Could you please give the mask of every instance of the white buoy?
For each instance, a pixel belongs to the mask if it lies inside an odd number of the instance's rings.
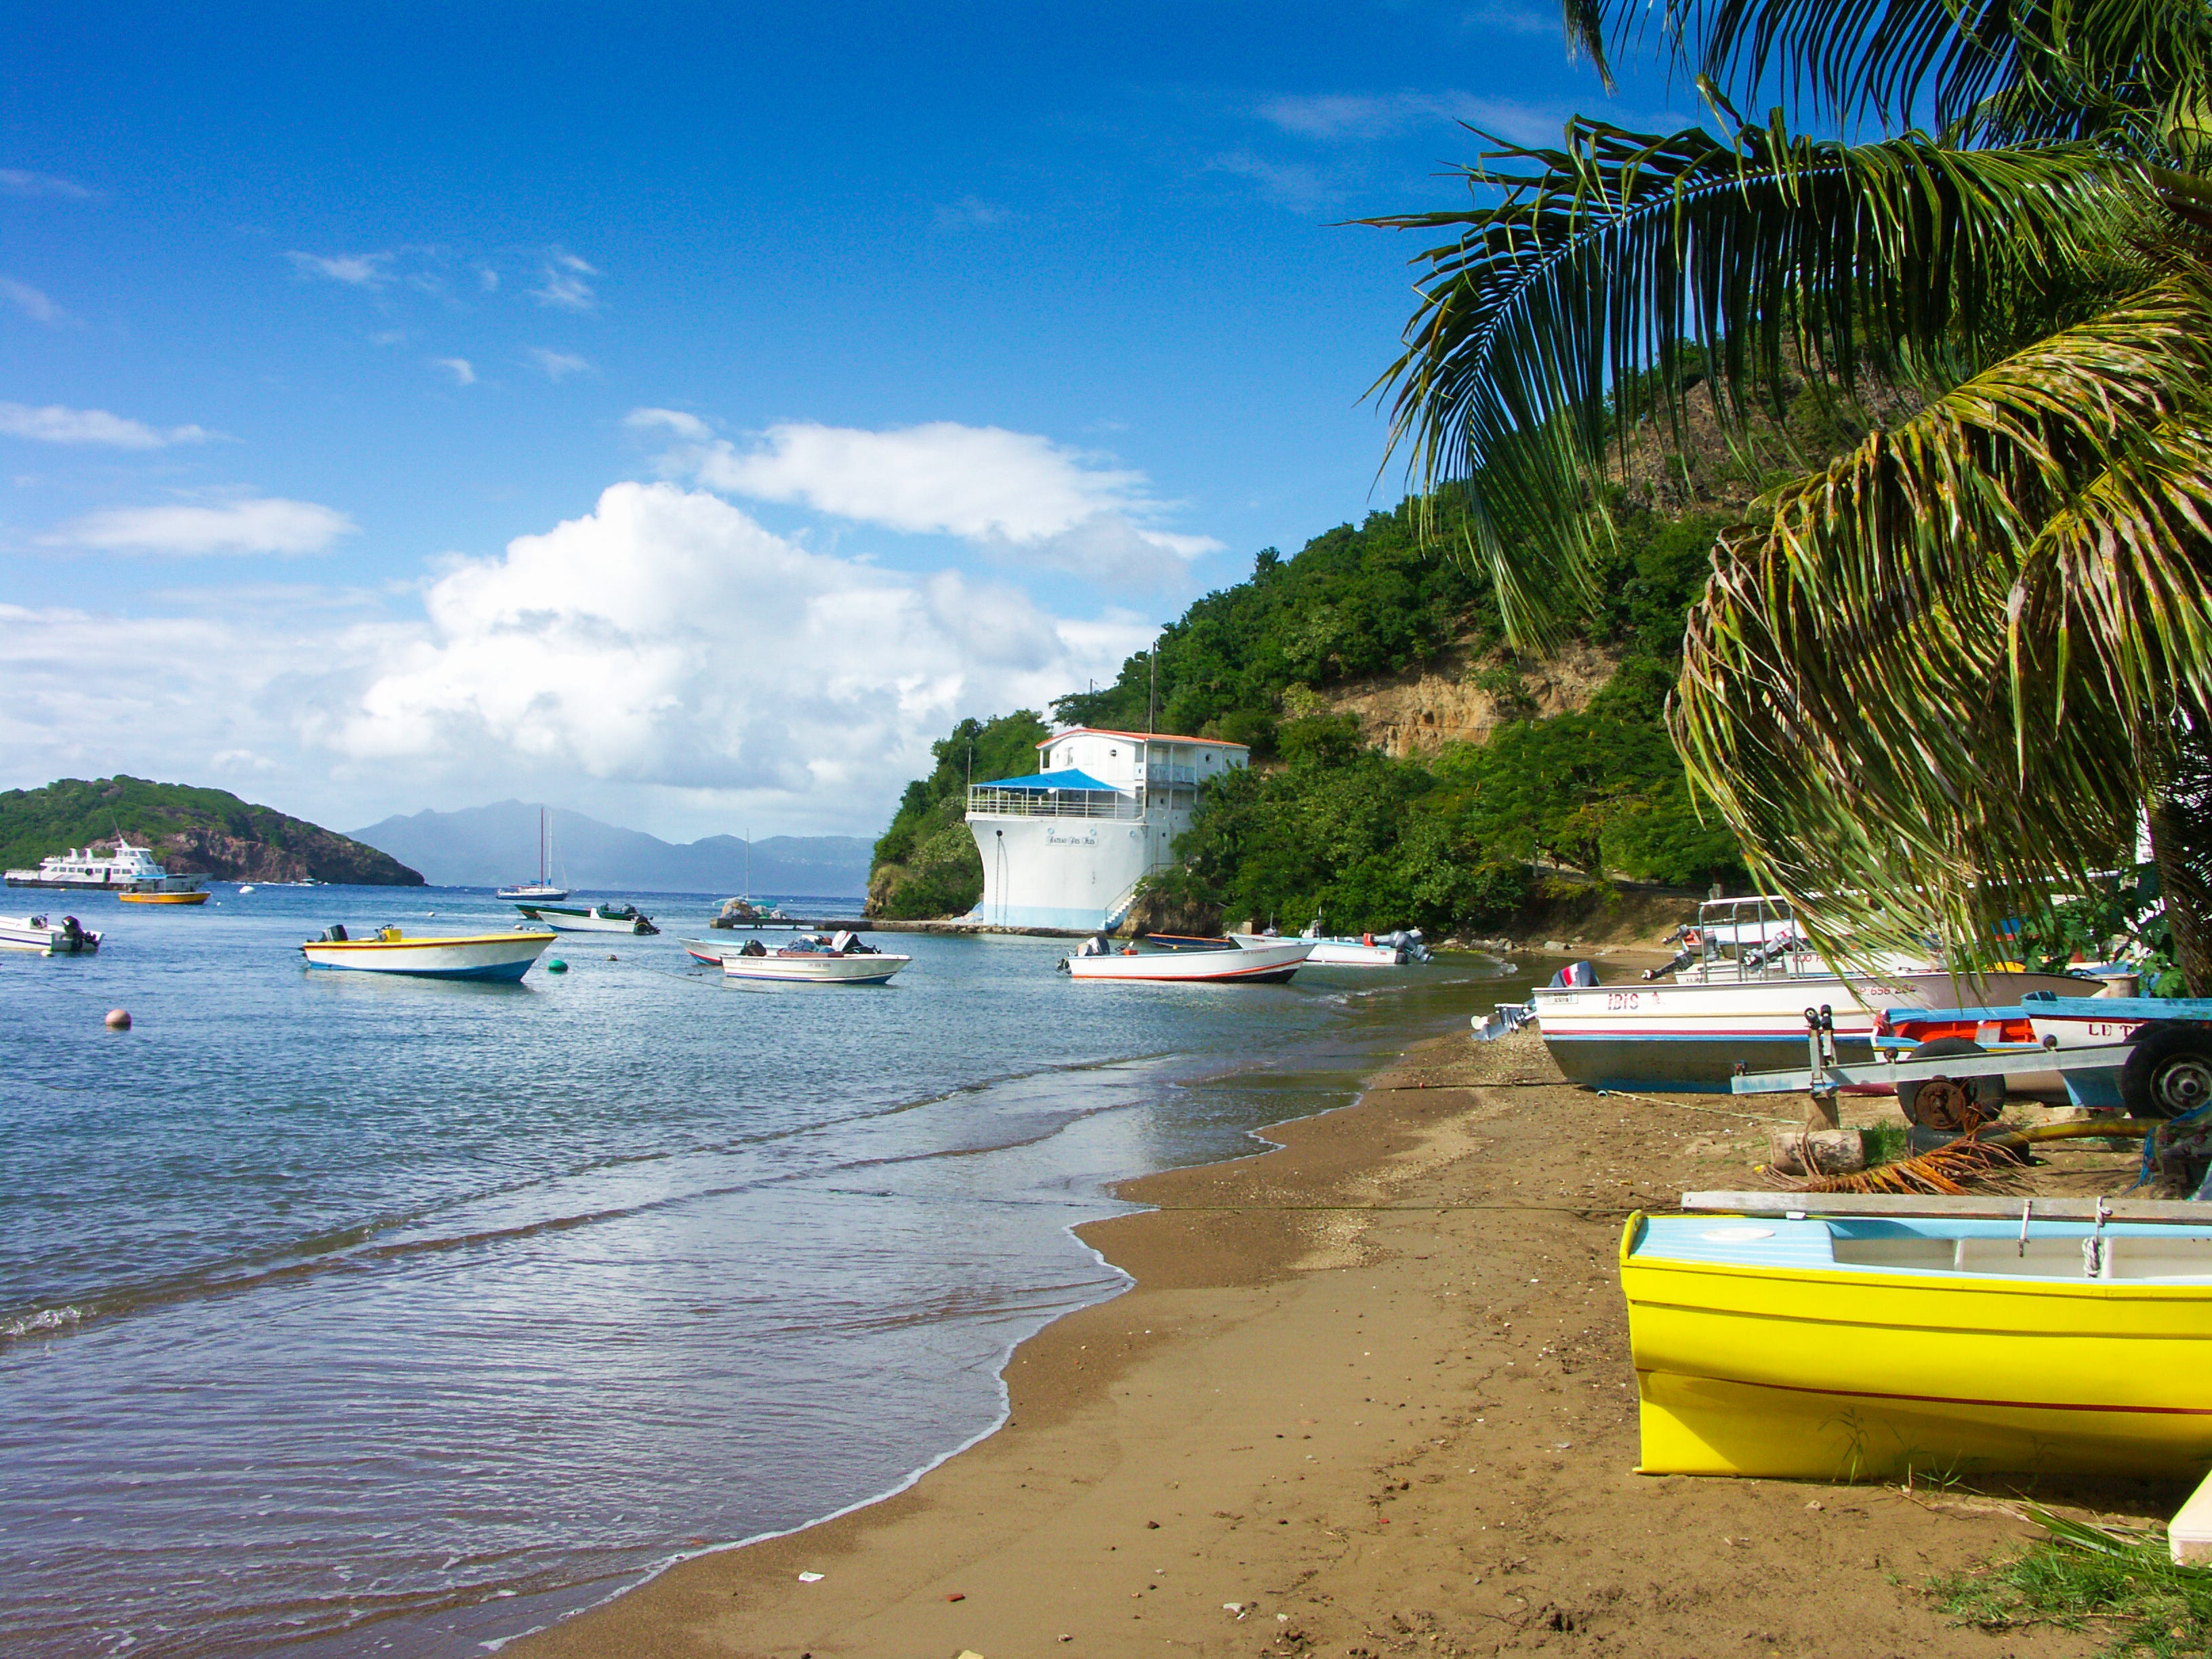
[[[116,1008],[109,1011],[105,1017],[105,1025],[112,1030],[127,1030],[132,1027],[132,1017],[126,1009]]]

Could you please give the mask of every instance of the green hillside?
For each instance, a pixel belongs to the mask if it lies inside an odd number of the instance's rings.
[[[356,884],[406,886],[423,884],[423,877],[381,852],[327,830],[217,789],[157,782],[120,775],[95,781],[65,779],[38,789],[0,792],[0,866],[35,867],[44,857],[90,843],[111,843],[118,830],[135,843],[149,845],[169,872],[248,881],[315,880]]]
[[[1206,917],[1300,926],[1318,910],[1331,927],[1353,931],[1416,924],[1433,933],[1499,926],[1565,870],[1595,883],[1614,875],[1679,885],[1741,878],[1742,863],[1730,838],[1698,820],[1661,717],[1690,601],[1701,588],[1725,508],[1710,499],[1664,512],[1623,501],[1612,562],[1581,634],[1620,667],[1584,708],[1543,717],[1522,684],[1545,666],[1506,654],[1488,580],[1451,556],[1454,500],[1433,501],[1435,533],[1424,534],[1416,501],[1317,536],[1291,558],[1263,550],[1249,580],[1200,599],[1160,636],[1157,667],[1145,654],[1131,657],[1113,684],[1055,700],[1056,721],[1136,730],[1152,728],[1249,744],[1255,768],[1211,787],[1195,827],[1178,845],[1179,865],[1155,879],[1157,911],[1194,926]],[[936,746],[933,776],[912,784],[876,852],[870,890],[873,912],[891,917],[958,914],[981,896],[981,865],[961,820],[968,743],[976,742],[976,777],[1033,769],[1039,716],[1027,712],[967,723]],[[1486,742],[1446,743],[1432,752],[1386,755],[1342,702],[1364,685],[1422,672],[1450,674],[1484,692],[1502,722]]]

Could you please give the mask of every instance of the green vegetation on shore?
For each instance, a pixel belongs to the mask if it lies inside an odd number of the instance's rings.
[[[172,873],[203,874],[223,879],[263,881],[317,880],[361,885],[423,885],[423,877],[386,854],[343,836],[217,789],[156,782],[119,775],[94,781],[64,779],[37,789],[0,792],[0,866],[35,867],[43,858],[73,847],[112,842],[118,831],[137,844],[148,845]]]
[[[1131,656],[1113,684],[1054,701],[1058,723],[1180,732],[1249,744],[1255,768],[1211,787],[1174,866],[1153,879],[1155,905],[1192,925],[1254,918],[1296,927],[1319,912],[1330,927],[1353,931],[1416,924],[1435,933],[1501,925],[1548,884],[1600,881],[1611,873],[1678,885],[1741,878],[1734,840],[1698,818],[1661,715],[1679,655],[1685,609],[1702,584],[1720,513],[1671,516],[1624,504],[1608,578],[1580,636],[1620,662],[1610,681],[1579,711],[1540,715],[1527,688],[1528,664],[1503,650],[1504,629],[1490,583],[1450,555],[1457,500],[1443,495],[1425,526],[1418,501],[1325,532],[1289,559],[1266,549],[1249,580],[1199,599],[1160,635],[1157,658]],[[869,888],[872,912],[893,918],[958,914],[981,896],[981,864],[962,820],[970,744],[977,779],[1031,771],[1045,723],[1032,711],[965,722],[933,747],[935,770],[912,784],[876,850]],[[1446,675],[1486,699],[1498,724],[1484,743],[1446,742],[1431,752],[1387,756],[1339,701],[1358,686],[1423,673]]]

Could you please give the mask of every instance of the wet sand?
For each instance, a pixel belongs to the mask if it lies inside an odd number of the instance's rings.
[[[1459,1036],[1417,1047],[1372,1079],[1359,1105],[1273,1129],[1281,1151],[1128,1182],[1124,1195],[1158,1208],[1085,1227],[1082,1236],[1138,1281],[1128,1295],[1062,1319],[1017,1351],[1007,1369],[1012,1413],[1003,1429],[896,1497],[789,1536],[686,1561],[634,1591],[508,1647],[524,1659],[728,1655],[805,1659],[1196,1655],[1353,1659],[1535,1650],[1662,1655],[2045,1656],[2095,1652],[2093,1637],[2045,1628],[1990,1633],[1951,1624],[1923,1588],[1929,1577],[2001,1557],[2033,1533],[2010,1493],[1638,1476],[1635,1393],[1614,1260],[1623,1221],[1634,1208],[1672,1208],[1685,1188],[1749,1185],[1769,1128],[1799,1103],[1598,1096],[1564,1085],[1533,1035],[1479,1048]],[[2150,1485],[2041,1491],[2052,1505],[2162,1519],[2186,1491]],[[2119,1190],[2126,1159],[2083,1153],[2051,1172],[2049,1190]]]

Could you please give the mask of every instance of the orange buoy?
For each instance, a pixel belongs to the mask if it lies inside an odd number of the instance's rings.
[[[126,1009],[116,1008],[106,1012],[104,1023],[108,1029],[115,1030],[127,1030],[132,1027],[132,1017]]]

